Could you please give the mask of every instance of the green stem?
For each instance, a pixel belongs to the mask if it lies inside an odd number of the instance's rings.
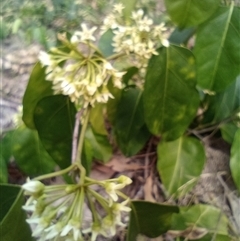
[[[121,57],[125,56],[125,53],[116,53],[118,54],[114,54],[106,58],[109,62],[109,60],[114,60],[120,57]]]
[[[89,202],[90,209],[92,213],[93,220],[94,222],[98,222],[98,216],[92,200],[90,195],[89,192],[86,192],[86,195]]]
[[[84,180],[86,175],[86,171],[84,167],[82,166],[81,159],[83,147],[84,140],[85,134],[88,124],[90,113],[90,107],[88,107],[88,109],[86,111],[86,116],[84,118],[84,123],[81,129],[81,132],[78,145],[77,153],[75,162],[79,168],[81,173],[80,183],[81,185],[84,184]]]
[[[90,114],[90,108],[88,108],[86,112],[86,116],[84,118],[84,123],[82,127],[80,136],[78,145],[77,154],[75,162],[80,164],[80,166],[82,165],[81,160],[81,158],[83,146],[85,134],[87,127]]]
[[[50,178],[63,175],[64,174],[69,172],[77,166],[74,164],[73,164],[67,168],[56,172],[43,175],[40,176],[33,179],[34,180],[41,180]]]

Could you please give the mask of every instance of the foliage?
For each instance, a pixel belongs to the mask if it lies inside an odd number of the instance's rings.
[[[6,167],[11,152],[24,172],[32,177],[50,172],[54,162],[60,168],[59,172],[44,175],[36,178],[37,180],[69,173],[72,177],[66,181],[74,183],[79,175],[80,185],[78,190],[72,190],[83,208],[82,195],[86,195],[91,211],[96,212],[91,201],[93,196],[110,214],[103,219],[109,224],[109,233],[114,234],[116,225],[122,222],[118,219],[114,224],[111,213],[118,195],[127,200],[120,204],[123,211],[129,211],[124,205],[129,201],[122,192],[117,191],[131,182],[127,181],[121,186],[121,180],[94,181],[88,177],[94,159],[107,163],[112,155],[113,149],[112,145],[117,146],[125,156],[133,156],[143,149],[149,139],[154,137],[158,140],[157,147],[157,170],[165,190],[166,199],[180,197],[191,191],[201,174],[205,163],[205,152],[202,138],[217,133],[231,145],[231,154],[230,167],[236,187],[240,192],[239,175],[240,147],[239,117],[240,105],[239,99],[240,61],[240,23],[238,19],[240,12],[239,7],[232,2],[215,0],[209,1],[179,1],[165,0],[168,17],[168,31],[173,32],[167,41],[165,33],[166,29],[162,23],[153,28],[153,21],[145,16],[148,10],[133,12],[137,1],[123,1],[125,5],[122,16],[120,28],[111,23],[101,36],[97,47],[92,43],[94,28],[89,29],[82,23],[82,32],[76,32],[69,38],[64,35],[59,35],[59,46],[41,55],[40,61],[33,68],[23,100],[23,120],[26,126],[17,129],[15,141],[9,141],[14,133],[8,133],[2,141],[5,148],[0,157],[2,170],[0,181],[4,183],[7,179]],[[227,228],[231,221],[217,208],[206,205],[194,205],[190,207],[182,207],[139,201],[131,201],[131,212],[127,237],[129,241],[135,240],[139,233],[151,237],[156,237],[167,232],[180,240],[237,240],[237,231],[229,233]],[[36,21],[54,20],[51,11],[67,11],[66,28],[80,22],[76,20],[78,7],[75,2],[62,1],[59,6],[56,1],[52,1],[54,9],[46,11],[46,5],[40,2],[34,10],[40,17]],[[103,187],[111,200],[103,201],[89,186],[97,184]],[[108,235],[97,221],[91,228],[92,238],[96,234]],[[9,204],[15,212],[20,212],[17,199]],[[42,170],[33,171],[33,166],[37,164],[45,166]],[[122,26],[126,20],[132,35]],[[19,18],[15,23],[13,30],[20,28]],[[82,53],[78,48],[78,44],[83,45],[85,49]],[[76,141],[78,145],[77,153],[74,152]],[[32,7],[20,11],[27,13]],[[26,144],[31,151],[25,152]],[[163,18],[158,15],[159,23]],[[115,15],[121,11],[115,9]],[[151,26],[154,32],[150,36]],[[69,78],[63,78],[67,72]],[[8,215],[4,212],[2,219]],[[100,219],[93,215],[95,221]],[[31,197],[40,193],[34,192]],[[28,227],[22,227],[27,232]]]

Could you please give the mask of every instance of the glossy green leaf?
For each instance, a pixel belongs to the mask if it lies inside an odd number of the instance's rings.
[[[166,189],[168,195],[180,196],[186,194],[196,183],[203,169],[205,161],[205,154],[204,149],[200,141],[194,138],[190,137],[182,137],[174,141],[168,142],[160,142],[157,149],[158,157],[157,168],[160,174],[162,182]]]
[[[108,86],[109,90],[112,94],[114,97],[113,99],[109,99],[107,103],[107,116],[109,121],[113,124],[114,124],[116,120],[117,108],[122,95],[122,90],[114,87],[112,83]]]
[[[173,206],[142,201],[133,201],[131,204],[132,211],[131,211],[128,231],[127,240],[128,241],[136,240],[137,234],[143,234],[151,238],[157,237],[164,233],[168,231],[171,226],[171,219],[173,214],[179,212],[179,208],[177,206]]]
[[[202,1],[196,0],[164,0],[167,10],[167,11],[171,18],[180,28],[192,26],[196,26],[201,23],[208,19],[216,10],[219,5],[220,1],[221,0],[200,0]]]
[[[6,241],[11,241],[15,240],[20,241],[31,241],[35,240],[31,237],[31,231],[29,226],[25,220],[27,218],[25,213],[22,208],[24,200],[21,189],[20,187],[11,185],[4,185],[0,184],[0,207],[1,205],[0,214],[0,234],[1,240]]]
[[[103,112],[105,105],[101,104],[96,104],[94,108],[91,109],[89,122],[91,123],[92,128],[93,128],[95,133],[102,135],[107,135],[107,131],[106,130],[104,116]]]
[[[53,159],[62,169],[68,167],[71,163],[72,137],[74,127],[76,110],[74,104],[70,101],[68,97],[60,95],[46,97],[40,101],[38,103],[34,112],[34,122],[43,145]]]
[[[172,33],[170,37],[169,36],[169,41],[170,43],[179,45],[182,44],[186,44],[191,37],[192,37],[195,32],[195,28],[190,28],[182,29],[176,28]]]
[[[129,85],[129,82],[134,75],[137,74],[138,70],[139,69],[135,67],[131,67],[124,70],[125,72],[126,70],[126,74],[125,74],[122,79],[123,83],[126,83],[124,84]]]
[[[112,154],[112,148],[108,141],[107,136],[103,135],[100,135],[94,132],[91,128],[92,127],[88,127],[86,131],[85,137],[91,144],[93,152],[93,156],[97,159],[101,161],[106,162],[111,158]]]
[[[240,128],[236,131],[233,142],[231,149],[230,166],[230,168],[232,175],[234,181],[236,186],[240,192],[240,157]]]
[[[195,62],[192,53],[187,49],[180,47],[171,45],[169,48],[160,48],[159,55],[152,57],[149,63],[147,71],[143,95],[144,109],[145,120],[150,131],[156,135],[160,135],[167,140],[172,140],[176,139],[184,133],[194,117],[198,108],[199,100],[199,95],[195,88],[196,81],[195,80]]]
[[[112,39],[114,35],[111,29],[110,29],[107,31],[100,37],[98,45],[99,49],[105,58],[106,57],[107,57],[113,54],[114,52],[113,53]]]
[[[210,240],[228,241],[232,240],[228,236],[228,225],[229,225],[227,217],[223,214],[221,210],[209,205],[198,204],[190,207],[180,207],[180,213],[176,214],[173,214],[171,231],[172,230],[184,231],[181,236],[186,238],[189,240],[209,241]],[[181,234],[181,232],[178,233]]]
[[[46,81],[45,78],[45,68],[42,68],[40,62],[38,62],[34,67],[30,76],[30,77],[23,99],[23,120],[27,127],[32,128],[30,129],[35,129],[35,124],[33,119],[35,107],[40,100],[45,97],[53,94],[52,89],[52,84],[50,81]]]
[[[237,125],[233,124],[235,123],[229,122],[231,123],[227,123],[221,126],[220,128],[222,136],[223,139],[230,144],[232,144],[234,139],[235,134],[238,129]]]
[[[43,146],[39,138],[38,134],[36,130],[32,130],[23,126],[15,130],[14,135],[13,133],[12,144],[11,142],[12,147],[13,155],[17,164],[22,171],[26,174],[31,176],[35,176],[48,173],[53,171],[55,164],[52,158],[47,152]]]
[[[194,52],[196,56],[198,80],[198,85],[203,89],[214,91],[219,91],[223,90],[235,80],[240,73],[240,54],[239,56],[240,48],[240,43],[239,39],[240,33],[240,20],[239,22],[240,9],[232,5],[231,7],[220,7],[214,15],[206,22],[201,25],[198,30]]]
[[[145,124],[143,113],[142,93],[143,92],[137,89],[131,88],[123,91],[122,96],[118,105],[117,110],[116,116],[116,120],[114,124],[114,129],[118,145],[123,153],[127,156],[131,156],[135,154],[144,146],[150,135],[150,134]]]
[[[8,174],[7,163],[3,156],[0,154],[0,183],[7,183],[8,181]]]
[[[204,123],[217,123],[222,121],[227,118],[228,118],[234,113],[238,111],[240,111],[240,76],[239,76],[236,81],[235,81],[228,87],[223,91],[218,93],[217,94],[212,96],[212,95],[208,96],[205,101],[207,106],[208,106],[207,110],[204,114],[203,124]]]

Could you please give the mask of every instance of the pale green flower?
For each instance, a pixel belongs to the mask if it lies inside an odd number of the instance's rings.
[[[103,218],[102,223],[102,227],[106,235],[104,236],[107,237],[111,237],[115,235],[116,233],[116,221],[112,214],[110,214]]]
[[[118,182],[121,184],[128,185],[132,183],[132,179],[124,175],[120,175],[118,178]]]
[[[121,213],[122,212],[130,212],[131,210],[131,208],[126,206],[129,202],[129,199],[127,199],[121,203],[113,203],[111,207],[112,210],[115,215],[117,215]]]
[[[118,200],[118,196],[116,192],[117,190],[121,189],[126,185],[120,184],[116,184],[112,182],[108,183],[104,183],[106,184],[104,185],[106,193],[112,198],[112,200],[116,202]]]
[[[105,231],[102,227],[100,223],[98,222],[93,222],[91,226],[91,227],[88,228],[82,231],[84,234],[92,232],[91,233],[91,241],[96,241],[98,235],[102,235],[106,237],[107,235]]]

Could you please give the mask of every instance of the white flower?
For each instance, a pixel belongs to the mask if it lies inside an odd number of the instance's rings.
[[[56,224],[52,225],[44,230],[46,233],[46,240],[51,239],[60,235],[61,232],[63,227],[64,227],[64,224],[61,222],[57,222]]]
[[[113,11],[118,13],[121,14],[123,9],[125,8],[122,3],[117,3],[119,4],[116,4],[112,7],[114,8]]]
[[[45,186],[44,184],[39,181],[33,180],[28,179],[27,182],[28,183],[23,184],[22,187],[25,191],[25,194],[28,195],[41,195],[44,190]]]
[[[41,217],[38,217],[34,218],[26,219],[26,222],[30,224],[37,224],[37,225],[34,229],[33,234],[32,232],[32,236],[37,237],[41,235],[44,230],[48,227],[50,223],[49,220],[43,217],[39,218]]]
[[[168,40],[166,39],[162,39],[161,42],[163,46],[168,47],[170,46],[170,44]]]
[[[142,18],[144,14],[144,11],[141,9],[140,8],[137,12],[133,12],[132,15],[132,19],[134,20],[138,20]]]
[[[97,91],[97,87],[98,87],[96,83],[90,83],[90,84],[86,86],[86,88],[88,92],[88,93],[90,96],[95,95],[93,94]]]
[[[153,20],[145,16],[143,19],[137,21],[137,23],[139,31],[143,32],[142,31],[150,32],[150,27],[153,23]]]
[[[73,235],[74,241],[79,241],[79,239],[82,239],[82,236],[80,228],[81,228],[81,223],[76,219],[72,219],[70,220],[69,220],[68,224],[64,227],[60,235],[61,236],[65,236],[71,231],[73,231]]]
[[[39,59],[43,67],[44,66],[48,66],[52,65],[52,61],[49,54],[43,51],[40,51],[39,55]]]
[[[114,29],[118,27],[118,23],[117,25],[116,19],[114,14],[111,14],[107,16],[103,21],[103,26],[101,28],[102,32],[104,32],[108,30],[109,28]]]
[[[70,40],[72,44],[76,44],[79,43],[79,38],[75,35],[74,34],[71,38],[71,40]]]
[[[74,35],[79,36],[81,41],[87,41],[92,40],[90,41],[95,41],[96,39],[93,35],[94,31],[96,31],[97,27],[93,27],[90,29],[88,29],[86,24],[83,23],[82,25],[81,23],[82,31],[76,31]]]

